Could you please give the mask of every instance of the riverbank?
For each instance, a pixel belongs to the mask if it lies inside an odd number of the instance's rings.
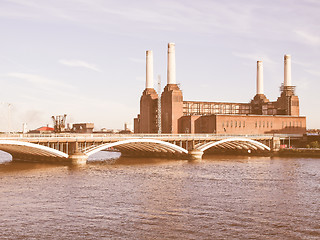
[[[286,149],[281,149],[277,152],[276,152],[273,154],[277,156],[290,157],[320,157],[320,149],[318,148],[284,148]]]
[[[267,151],[269,152],[263,151],[259,152],[259,151],[255,152],[241,151],[242,150],[236,151],[219,151],[211,152],[207,154],[204,155],[205,157],[214,155],[218,154],[219,155],[224,155],[245,156],[260,156],[281,157],[307,157],[320,158],[320,148],[284,148],[274,152]]]

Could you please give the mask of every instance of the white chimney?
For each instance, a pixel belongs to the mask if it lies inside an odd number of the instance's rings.
[[[151,50],[147,50],[149,51],[146,51],[146,88],[154,88],[153,83],[153,52]]]
[[[262,61],[257,61],[257,87],[256,85],[257,89],[256,95],[257,94],[264,94],[263,83],[263,65]]]
[[[284,58],[284,86],[292,86],[291,79],[291,56],[289,55],[285,55]]]
[[[167,74],[167,84],[176,84],[176,72],[175,55],[175,44],[173,43],[168,43],[168,51]]]

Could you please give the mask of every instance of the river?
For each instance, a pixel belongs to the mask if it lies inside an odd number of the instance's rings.
[[[198,162],[189,162],[185,160],[117,158],[117,153],[100,152],[94,155],[85,166],[76,166],[10,162],[10,155],[0,152],[0,239],[154,239],[320,239],[320,159],[312,158],[281,158],[237,156],[209,156]]]

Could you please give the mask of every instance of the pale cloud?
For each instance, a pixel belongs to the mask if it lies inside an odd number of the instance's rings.
[[[23,18],[37,18],[45,21],[60,20],[86,25],[87,27],[96,28],[101,24],[105,30],[106,25],[113,26],[115,21],[118,27],[112,30],[125,28],[133,22],[146,24],[138,27],[143,28],[171,31],[193,31],[210,33],[213,27],[222,30],[228,29],[239,32],[247,31],[252,26],[251,14],[253,6],[248,6],[244,9],[241,4],[235,3],[228,3],[216,1],[187,1],[181,2],[177,1],[167,0],[152,2],[144,2],[143,7],[137,6],[136,2],[128,2],[125,4],[115,4],[108,1],[92,0],[74,0],[64,1],[58,0],[54,1],[32,0],[8,0],[9,4],[0,8],[0,16],[4,17]],[[74,6],[77,6],[76,11]]]
[[[253,53],[247,53],[233,52],[232,54],[237,57],[251,60],[256,61],[261,61],[273,64],[276,64],[276,62],[272,60],[272,59],[267,56],[263,54],[255,53],[251,54]]]
[[[144,63],[147,61],[145,59],[135,58],[129,58],[130,61],[137,63]]]
[[[305,62],[294,60],[292,60],[292,63],[303,67],[309,67],[309,68],[313,65],[309,62]]]
[[[2,12],[0,9],[0,16],[10,17],[27,18],[48,18],[48,16],[52,16],[56,18],[65,19],[65,20],[74,21],[74,20],[70,14],[62,8],[63,3],[62,1],[50,2],[35,0],[7,0],[8,3],[11,3],[11,5],[8,4],[7,8],[2,7]],[[68,7],[68,4],[65,4],[65,7]],[[68,9],[71,9],[71,4]]]
[[[310,74],[320,77],[320,71],[318,70],[306,69],[308,70],[304,70]]]
[[[306,31],[305,31],[298,30],[294,31],[300,38],[304,42],[308,44],[316,45],[320,45],[320,36],[317,36],[317,35],[306,32]]]
[[[49,120],[51,115],[65,112],[78,121],[94,121],[102,126],[118,126],[138,112],[139,99],[133,99],[134,93],[140,94],[145,82],[145,76],[141,73],[145,60],[142,55],[145,47],[152,47],[160,57],[155,63],[156,70],[165,75],[165,43],[172,41],[177,43],[177,63],[180,68],[179,79],[189,79],[188,71],[196,71],[197,67],[181,70],[181,64],[187,64],[193,48],[213,53],[203,57],[202,62],[218,61],[225,54],[233,53],[234,58],[242,63],[241,67],[249,65],[253,75],[256,60],[263,60],[275,78],[282,78],[282,61],[279,53],[291,52],[293,56],[293,72],[299,88],[308,81],[313,80],[313,87],[309,87],[306,96],[298,96],[306,102],[317,94],[320,73],[317,69],[319,62],[320,31],[317,24],[320,20],[320,0],[272,0],[268,1],[236,0],[225,1],[213,0],[153,0],[149,1],[81,0],[3,0],[0,5],[0,20],[5,23],[2,29],[2,44],[0,48],[1,56],[6,56],[12,60],[4,60],[0,65],[0,74],[3,90],[2,99],[11,102],[20,102],[22,110],[33,110],[44,111]],[[186,92],[191,92],[190,97],[211,100],[213,94],[200,90],[212,85],[211,78],[204,75],[198,91],[191,85],[182,84]],[[86,88],[86,84],[79,84],[79,80],[87,83],[87,79],[92,77],[96,80],[92,88],[106,89],[111,94],[91,94]],[[132,78],[137,86],[124,89],[120,99],[115,97],[116,80],[112,82],[112,87],[106,79],[119,79],[119,89],[124,85],[132,86]],[[68,83],[73,84],[72,88],[66,89],[62,79],[54,79],[57,73],[61,76],[68,76]],[[230,79],[244,79],[235,72],[230,74]],[[228,89],[228,96],[237,95],[237,89]],[[304,111],[311,114],[314,110],[306,104]],[[227,100],[226,95],[221,92],[220,101]],[[109,66],[107,74],[103,68],[105,61]],[[312,122],[319,124],[320,113]],[[221,73],[217,73],[217,79],[227,77]],[[40,69],[45,72],[45,76],[37,75]],[[72,66],[76,70],[87,70],[70,72]],[[52,59],[56,59],[56,64],[52,64]],[[98,99],[92,101],[93,96]],[[114,105],[122,101],[121,105]]]
[[[58,61],[60,62],[58,63],[60,63],[67,66],[76,67],[81,67],[85,68],[98,72],[102,72],[96,65],[79,60],[68,60],[62,59]]]
[[[62,88],[60,87],[68,88],[72,88],[72,86],[68,84],[64,83],[60,81],[52,80],[46,77],[34,74],[22,73],[16,73],[12,72],[14,73],[10,73],[3,75],[6,77],[10,77],[27,81],[32,84],[42,88],[53,87],[57,87]]]

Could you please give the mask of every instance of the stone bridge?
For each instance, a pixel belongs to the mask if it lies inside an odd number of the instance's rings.
[[[280,139],[295,138],[301,138],[301,135],[227,135],[205,134],[43,134],[10,134],[6,135],[2,134],[0,137],[0,150],[7,152],[12,155],[13,160],[22,161],[43,161],[60,162],[85,163],[88,157],[93,154],[103,150],[119,151],[123,156],[130,156],[161,157],[187,159],[201,159],[203,154],[208,150],[217,149],[244,151],[251,152],[266,152],[278,150],[280,145]]]

